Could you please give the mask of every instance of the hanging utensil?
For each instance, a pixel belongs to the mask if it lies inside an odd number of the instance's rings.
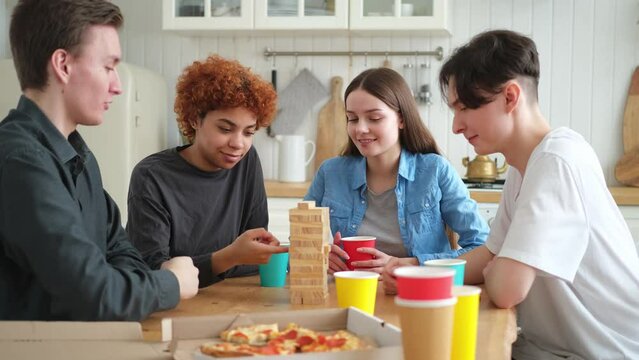
[[[273,56],[272,66],[271,73],[271,82],[274,89],[277,93],[277,77],[276,62],[276,58],[277,57]],[[276,137],[272,130],[271,125],[269,125],[266,129],[266,133],[268,137],[272,138]]]

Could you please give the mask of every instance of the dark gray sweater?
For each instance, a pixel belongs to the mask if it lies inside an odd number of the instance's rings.
[[[197,169],[180,156],[179,151],[184,150],[184,146],[166,150],[147,157],[136,166],[132,174],[128,198],[128,218],[127,229],[130,238],[151,268],[157,269],[165,261],[176,256],[190,256],[199,270],[200,287],[208,286],[224,278],[256,273],[258,266],[244,265],[233,268],[222,274],[212,274],[211,254],[231,244],[240,234],[249,229],[268,226],[267,200],[260,161],[255,149],[251,148],[244,158],[232,168],[209,172]]]

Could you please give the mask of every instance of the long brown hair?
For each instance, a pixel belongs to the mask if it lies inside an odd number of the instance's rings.
[[[399,130],[399,139],[401,147],[413,153],[430,153],[441,154],[433,136],[422,121],[416,103],[408,86],[401,75],[392,69],[384,68],[374,68],[366,70],[353,79],[346,89],[344,99],[346,100],[350,93],[358,89],[362,89],[382,101],[402,117],[404,124],[404,128]],[[349,136],[347,144],[341,155],[362,155]]]

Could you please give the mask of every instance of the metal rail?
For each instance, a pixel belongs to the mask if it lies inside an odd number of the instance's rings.
[[[293,56],[297,57],[304,56],[387,56],[434,56],[436,60],[441,61],[443,58],[443,49],[441,46],[432,51],[275,51],[267,47],[263,53],[266,58],[282,56]]]

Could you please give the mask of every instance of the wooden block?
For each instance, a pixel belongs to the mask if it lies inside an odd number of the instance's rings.
[[[312,297],[323,297],[328,295],[328,289],[320,286],[314,285],[297,285],[294,287],[289,288],[294,292],[301,293],[303,298]]]
[[[322,247],[322,253],[327,257],[330,252],[331,248],[331,244],[327,243]]]
[[[325,229],[322,223],[290,223],[290,235],[317,235],[323,238]]]
[[[326,218],[321,212],[317,212],[313,211],[313,212],[301,210],[294,209],[289,211],[289,223],[315,223],[320,224],[324,222]]]
[[[318,251],[307,251],[303,247],[298,249],[293,249],[289,250],[289,259],[310,260],[317,260],[321,263],[325,256],[325,251],[320,252]]]
[[[303,303],[303,292],[299,291],[301,292],[293,291],[291,288],[290,293],[290,303],[296,305],[302,305]]]
[[[313,273],[299,273],[291,272],[289,275],[289,279],[324,279],[324,283],[328,281],[328,276],[326,272],[321,273],[317,272]]]
[[[317,264],[309,265],[305,264],[301,264],[291,263],[290,266],[290,272],[293,273],[297,272],[300,273],[306,273],[321,272],[326,271],[325,267],[322,261]]]
[[[324,296],[324,294],[328,295],[328,288],[317,287],[320,285],[294,285],[290,287],[290,291],[299,294],[303,297],[311,297]]]
[[[326,283],[326,279],[316,278],[291,278],[290,277],[289,282],[290,287],[294,287],[298,285],[318,286],[322,285]]]
[[[289,209],[289,214],[304,216],[314,216],[323,217],[323,212],[320,208],[306,209],[292,208],[294,209]]]
[[[298,278],[289,278],[289,288],[299,290],[303,287],[311,286],[317,289],[321,289],[325,288],[328,289],[328,283],[326,278],[315,278],[311,277],[307,278],[300,277]]]
[[[290,263],[291,272],[292,274],[296,273],[305,274],[316,272],[320,273],[321,271],[325,271],[329,268],[324,265],[324,260],[308,260],[306,261],[301,261]]]
[[[322,249],[325,242],[324,240],[306,236],[292,235],[289,240],[290,242],[290,248],[294,248],[294,247],[314,249],[319,252]]]
[[[298,209],[314,209],[316,205],[315,201],[302,201],[298,203]]]
[[[299,265],[321,265],[324,261],[325,257],[323,256],[311,257],[313,256],[303,253],[295,252],[290,254],[289,255],[289,263]],[[318,254],[321,255],[323,254]]]
[[[319,256],[316,254],[300,252],[293,252],[289,251],[289,262],[293,262],[293,260],[298,260],[300,261],[296,263],[305,263],[305,260],[313,260],[319,263],[323,262],[323,255],[319,254]]]
[[[320,260],[324,258],[325,254],[322,248],[310,247],[303,246],[299,246],[288,250],[289,257],[292,259],[315,259]]]
[[[326,302],[328,298],[328,292],[320,291],[303,291],[302,296],[302,304],[309,305],[317,305],[326,303]]]

